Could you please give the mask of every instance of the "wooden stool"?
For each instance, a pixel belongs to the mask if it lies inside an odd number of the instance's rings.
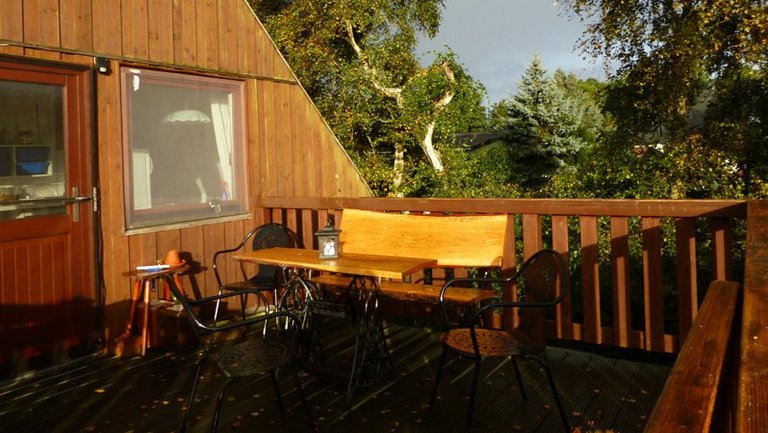
[[[181,275],[190,269],[189,265],[181,264],[183,265],[161,270],[133,270],[122,274],[135,279],[131,296],[131,305],[129,311],[129,315],[124,332],[115,341],[116,343],[128,337],[131,333],[139,299],[143,299],[144,307],[142,322],[141,341],[141,355],[144,355],[149,344],[148,332],[149,326],[149,319],[150,301],[152,284],[157,280],[166,281],[163,292],[163,298],[169,300],[170,296],[170,292],[167,285],[172,277],[174,283],[183,291],[181,279]],[[143,288],[143,298],[142,296],[142,286]]]

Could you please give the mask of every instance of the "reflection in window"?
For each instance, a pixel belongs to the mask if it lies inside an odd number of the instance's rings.
[[[246,213],[244,170],[245,155],[243,133],[243,82],[131,68],[123,68],[122,72],[126,138],[125,167],[125,193],[127,228],[137,228]]]

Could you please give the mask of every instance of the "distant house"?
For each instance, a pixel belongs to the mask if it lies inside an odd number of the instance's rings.
[[[483,151],[507,144],[506,140],[503,137],[503,133],[495,131],[486,131],[482,132],[464,133],[455,134],[454,139],[456,145],[471,152]]]
[[[0,16],[0,207],[0,372],[66,359],[72,351],[98,350],[98,342],[111,341],[124,330],[133,287],[127,273],[139,265],[153,264],[170,249],[179,249],[201,265],[193,290],[208,294],[217,287],[210,264],[213,252],[235,244],[251,228],[269,218],[259,201],[266,197],[370,197],[372,193],[245,0],[125,1],[4,1]],[[232,263],[223,270],[232,279],[238,271]]]

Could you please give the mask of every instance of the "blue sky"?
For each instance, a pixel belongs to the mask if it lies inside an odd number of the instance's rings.
[[[490,105],[507,96],[515,90],[523,72],[535,54],[540,56],[546,68],[551,72],[559,68],[585,78],[591,77],[604,78],[602,63],[584,57],[575,47],[584,25],[574,19],[570,19],[563,13],[564,9],[551,0],[445,0],[445,8],[439,34],[434,39],[420,41],[417,51],[425,65],[432,60],[429,50],[442,50],[446,44],[458,55],[459,60],[474,78],[486,87]]]

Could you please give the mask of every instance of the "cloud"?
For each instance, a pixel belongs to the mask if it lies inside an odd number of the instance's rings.
[[[583,55],[573,49],[582,32],[584,26],[576,20],[570,20],[563,16],[563,9],[554,3],[538,0],[483,0],[476,2],[461,0],[446,0],[442,23],[439,32],[433,40],[420,40],[417,51],[425,65],[434,57],[425,53],[431,50],[444,50],[444,45],[449,46],[458,56],[459,60],[473,77],[485,85],[491,104],[514,92],[523,72],[535,54],[539,55],[548,70],[553,71],[559,68],[585,78],[592,76],[603,79],[602,69],[599,63],[583,59]]]

